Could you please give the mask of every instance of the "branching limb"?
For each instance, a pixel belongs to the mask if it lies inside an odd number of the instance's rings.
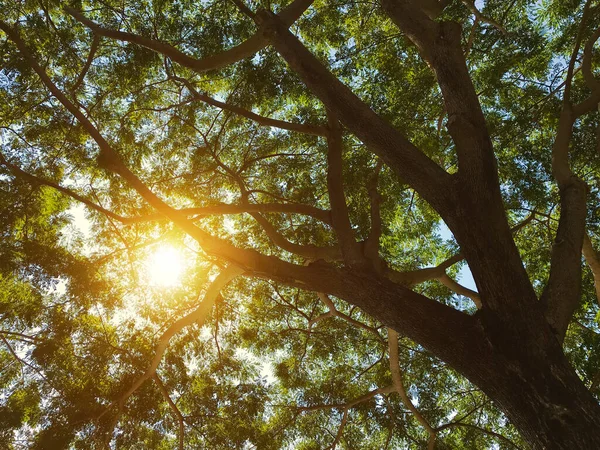
[[[521,447],[517,446],[516,444],[506,437],[502,435],[491,430],[486,429],[476,425],[467,423],[459,422],[452,422],[445,424],[437,429],[438,432],[448,428],[457,427],[462,427],[471,428],[476,430],[480,432],[494,437],[498,440],[505,443],[518,450],[521,450]]]
[[[424,154],[386,121],[378,115],[346,86],[340,82],[290,31],[281,18],[268,11],[258,11],[257,20],[263,34],[314,94],[322,101],[328,110],[334,113],[341,122],[376,154],[402,179],[416,189],[425,200],[429,202],[439,211],[446,211],[452,205],[452,190],[449,184],[452,177]]]
[[[184,208],[176,211],[188,217],[192,216],[197,217],[216,215],[239,214],[256,212],[263,213],[285,213],[305,215],[313,217],[331,226],[331,216],[330,211],[317,208],[310,205],[277,203],[253,204],[248,203],[240,205],[223,204],[201,207]],[[107,216],[126,225],[151,221],[166,220],[165,214],[155,213],[139,216],[121,216],[95,203],[71,190],[49,180],[36,176],[24,171],[17,166],[11,163],[0,152],[0,164],[5,166],[16,176],[34,185],[41,185],[50,187]]]
[[[381,388],[378,388],[371,391],[346,403],[326,404],[307,406],[300,406],[296,409],[302,412],[307,412],[320,410],[335,409],[350,409],[359,404],[370,400],[374,397],[378,395],[387,394],[391,393],[395,391],[395,387],[392,385]]]
[[[209,206],[178,209],[178,212],[182,213],[188,216],[203,217],[201,216],[220,215],[250,213],[284,213],[305,215],[313,217],[328,225],[331,225],[331,218],[330,211],[321,209],[308,205],[289,203],[269,203],[259,204],[245,203],[240,205],[230,204],[222,204]],[[164,214],[153,213],[148,215],[128,217],[123,217],[124,223],[128,224],[159,220],[165,220]]]
[[[44,186],[50,187],[84,204],[92,209],[120,222],[126,222],[127,218],[121,216],[111,211],[106,209],[99,205],[69,189],[63,187],[58,184],[53,182],[28,173],[17,166],[9,162],[1,152],[0,155],[0,163],[9,169],[13,175],[22,179],[33,185]]]
[[[437,266],[433,267],[429,267],[412,271],[402,272],[392,270],[388,270],[387,277],[391,280],[399,284],[410,287],[431,280],[440,278],[445,274],[447,269],[453,265],[463,260],[464,256],[460,253],[454,255],[441,263]]]
[[[394,388],[401,398],[404,404],[413,414],[415,418],[425,429],[429,435],[428,450],[432,450],[435,448],[436,436],[436,431],[429,423],[417,408],[416,408],[407,394],[402,379],[402,372],[400,367],[398,345],[398,333],[388,327],[388,341],[389,349],[390,369],[392,376],[393,384]]]
[[[461,44],[461,29],[458,24],[451,22],[437,22],[429,18],[418,2],[401,0],[381,0],[381,6],[392,20],[418,48],[422,57],[427,61],[434,71],[441,89],[448,118],[447,126],[450,134],[456,145],[459,162],[459,173],[465,174],[463,178],[469,185],[483,183],[482,186],[491,186],[492,189],[482,189],[483,191],[494,192],[498,190],[495,160],[491,141],[480,104],[468,70]],[[478,10],[476,17],[480,16]]]
[[[380,342],[385,343],[385,341],[376,328],[367,325],[343,313],[336,308],[335,305],[328,295],[323,293],[318,293],[318,296],[328,309],[329,311],[317,317],[309,322],[309,328],[318,322],[329,317],[337,317],[344,320],[353,326],[363,329],[373,334]]]
[[[376,274],[341,269],[325,263],[302,266],[284,261],[278,258],[261,254],[253,250],[238,248],[223,240],[215,237],[194,225],[185,215],[174,209],[154,193],[134,174],[123,163],[116,152],[100,134],[90,121],[66,97],[56,86],[37,62],[17,32],[0,20],[0,26],[17,45],[26,60],[50,91],[78,120],[98,144],[114,172],[118,174],[152,206],[198,243],[206,253],[243,268],[252,276],[269,279],[299,288],[332,294],[357,306],[387,326],[395,329],[417,342],[477,382],[482,371],[478,370],[485,359],[482,332],[472,317],[410,290]],[[430,174],[416,183],[430,194],[433,203],[447,207],[448,194],[447,183],[451,176],[445,172],[417,150],[416,158],[402,165],[405,158],[395,159],[404,147],[398,147],[398,141],[380,136],[381,128],[365,120],[364,127],[389,155],[388,160],[401,162],[396,168],[409,177]],[[432,333],[432,323],[447,330],[447,334]],[[303,48],[286,29],[286,39],[291,39]],[[382,119],[377,116],[375,122],[381,125]],[[356,99],[365,108],[374,114],[365,104]],[[325,70],[325,78],[333,76]],[[313,75],[319,77],[319,70]],[[328,80],[320,80],[320,85]],[[425,165],[420,164],[425,158]]]
[[[65,6],[65,11],[78,21],[90,29],[96,35],[137,44],[153,50],[166,56],[176,63],[200,73],[221,68],[252,56],[267,45],[267,40],[258,33],[241,44],[219,54],[206,57],[202,59],[197,59],[189,56],[167,43],[145,37],[132,33],[109,29],[97,24],[83,15],[80,11]],[[289,26],[298,19],[307,8],[311,5],[313,0],[295,0],[280,12],[283,21]]]
[[[70,89],[71,93],[76,93],[76,92],[82,83],[94,59],[99,46],[100,39],[98,35],[94,35],[92,43],[90,48],[89,53],[83,68],[74,84]]]
[[[573,107],[573,112],[575,117],[591,112],[597,109],[598,104],[600,101],[600,81],[594,75],[592,69],[592,59],[593,47],[600,37],[600,26],[594,32],[584,47],[582,67],[582,72],[586,83],[589,89],[592,91],[590,96],[585,100],[579,104]],[[583,21],[589,13],[589,3],[588,1],[582,20]],[[578,43],[580,42],[582,30],[578,38]],[[579,44],[575,47],[578,51]],[[568,87],[570,83],[570,79],[569,82]]]
[[[563,99],[563,106],[560,114],[557,133],[552,150],[552,171],[559,188],[561,210],[558,228],[552,249],[550,276],[542,297],[542,302],[546,309],[546,318],[556,334],[558,339],[562,342],[572,315],[580,301],[581,289],[581,256],[585,229],[587,184],[572,173],[569,161],[570,146],[575,118],[571,104],[570,95],[575,65],[588,15],[591,0],[587,0],[574,49],[570,60]]]
[[[321,247],[311,244],[303,245],[297,244],[290,241],[277,231],[275,227],[263,216],[259,213],[251,212],[250,214],[259,224],[273,243],[282,249],[289,252],[303,257],[312,261],[320,260],[327,261],[341,261],[342,255],[339,246]]]
[[[487,23],[497,29],[503,34],[506,35],[508,34],[506,30],[502,25],[490,18],[485,16],[479,11],[475,5],[475,0],[462,0],[462,3],[466,5],[475,17],[477,22]]]
[[[118,415],[131,395],[146,381],[154,375],[168,346],[170,339],[176,334],[184,328],[195,323],[203,323],[209,314],[221,290],[233,279],[244,272],[244,270],[232,265],[219,274],[206,290],[203,300],[196,310],[174,322],[161,336],[158,340],[152,360],[143,375],[138,378],[119,398],[116,402]],[[104,411],[108,412],[109,408]]]

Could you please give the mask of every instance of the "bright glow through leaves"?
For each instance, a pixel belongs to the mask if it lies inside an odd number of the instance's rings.
[[[161,246],[151,253],[148,258],[145,265],[150,285],[160,287],[173,287],[180,283],[184,267],[182,254],[177,250],[170,246]]]

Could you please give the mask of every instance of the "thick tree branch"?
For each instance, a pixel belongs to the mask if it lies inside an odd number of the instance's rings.
[[[458,158],[458,171],[453,177],[455,199],[450,210],[431,203],[454,234],[477,282],[485,312],[506,323],[508,327],[525,325],[515,322],[513,318],[537,309],[538,301],[511,234],[502,199],[494,151],[480,103],[472,82],[461,45],[461,27],[457,23],[432,21],[413,0],[381,0],[382,7],[392,20],[418,48],[421,55],[434,71],[444,99],[445,108],[449,117],[447,127],[455,145]],[[522,331],[527,334],[531,324],[526,324]],[[540,315],[534,320],[544,320]]]
[[[223,259],[259,278],[267,278],[287,285],[334,295],[359,307],[383,324],[400,332],[417,342],[476,382],[485,382],[481,375],[486,373],[486,364],[490,363],[481,328],[474,318],[423,296],[373,273],[337,268],[327,264],[311,264],[304,266],[289,263],[277,258],[263,255],[253,250],[237,248],[227,242],[212,236],[194,225],[185,215],[174,209],[157,196],[116,157],[113,161],[113,169],[153,207],[199,243],[205,252]],[[65,107],[78,119],[108,157],[115,156],[115,152],[82,113],[62,94],[35,60],[15,31],[0,21],[0,28],[6,30],[12,40],[17,42],[20,50],[48,88]],[[450,176],[437,167],[434,172],[441,173],[445,180]],[[431,182],[440,188],[438,180]],[[445,197],[446,189],[439,194]],[[423,169],[415,168],[420,174]]]
[[[552,170],[559,188],[561,209],[558,228],[552,249],[550,272],[549,279],[541,300],[546,309],[546,317],[558,338],[562,342],[572,315],[580,301],[581,291],[581,256],[585,231],[587,184],[572,173],[569,161],[569,153],[575,119],[570,100],[570,95],[575,65],[588,15],[591,1],[587,0],[569,66],[557,132],[552,150]]]
[[[419,269],[413,271],[401,272],[393,270],[388,270],[387,274],[387,278],[399,284],[406,286],[411,287],[429,280],[438,279],[443,276],[448,268],[464,259],[464,256],[460,253],[456,254],[441,263],[438,266]]]
[[[351,266],[356,266],[362,264],[364,260],[360,247],[356,241],[350,220],[344,192],[342,164],[343,144],[341,127],[334,113],[328,111],[329,135],[327,138],[328,149],[327,158],[327,186],[331,208],[332,222],[335,233],[337,237],[344,261]]]
[[[417,190],[421,196],[439,210],[446,211],[451,207],[452,199],[450,185],[451,176],[430,159],[411,143],[399,132],[372,110],[346,86],[342,83],[319,61],[303,45],[287,28],[284,22],[277,16],[267,11],[260,11],[257,15],[257,20],[263,34],[314,94],[323,102],[328,109],[337,115],[338,119],[388,165],[398,176]]]
[[[452,291],[460,295],[462,295],[471,299],[478,309],[482,308],[481,300],[478,293],[472,290],[461,285],[454,280],[445,273],[438,280],[445,286]]]
[[[267,40],[258,33],[254,35],[242,43],[230,49],[218,54],[199,59],[188,56],[167,43],[145,37],[132,33],[109,29],[95,23],[84,16],[81,12],[69,7],[64,7],[65,11],[96,34],[109,38],[138,44],[162,54],[181,65],[200,73],[221,68],[252,56],[267,45]],[[309,8],[314,0],[295,0],[280,12],[283,21],[289,26],[299,18],[305,10]]]
[[[456,145],[459,162],[459,173],[463,174],[461,180],[471,185],[478,184],[489,189],[480,188],[478,193],[485,194],[488,189],[490,194],[499,190],[495,160],[492,145],[483,113],[467,67],[461,44],[461,28],[459,24],[451,22],[436,22],[430,19],[415,2],[404,0],[382,0],[381,3],[384,10],[392,20],[413,42],[419,49],[422,56],[430,65],[434,71],[441,89],[448,117],[447,127]]]

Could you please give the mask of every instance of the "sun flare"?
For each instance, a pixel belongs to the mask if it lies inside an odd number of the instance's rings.
[[[183,255],[176,249],[169,246],[161,246],[149,255],[146,264],[146,270],[150,285],[161,287],[172,287],[180,283],[181,278],[183,271]]]

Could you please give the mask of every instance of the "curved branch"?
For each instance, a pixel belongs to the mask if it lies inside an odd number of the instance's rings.
[[[600,92],[600,82],[594,75],[592,71],[592,65],[591,67],[593,47],[600,37],[600,26],[594,32],[590,38],[587,42],[584,48],[582,67],[582,72],[586,83],[588,87],[592,92],[596,94]]]
[[[400,396],[405,405],[413,414],[415,418],[425,429],[429,435],[428,450],[432,450],[435,448],[436,436],[436,431],[429,423],[417,408],[416,408],[407,394],[402,379],[402,373],[399,362],[398,339],[398,333],[392,329],[388,328],[388,339],[389,353],[390,369],[395,390]]]
[[[99,46],[100,39],[98,35],[94,35],[92,43],[90,48],[89,53],[83,68],[74,84],[70,89],[71,92],[75,93],[80,86],[83,82],[86,75],[93,61]]]
[[[342,255],[339,246],[321,247],[310,244],[304,245],[297,244],[290,241],[277,231],[273,225],[264,217],[260,214],[255,212],[250,212],[250,214],[259,224],[273,243],[282,249],[289,252],[303,257],[309,260],[338,261],[342,259]]]
[[[481,299],[478,293],[472,290],[461,285],[450,277],[445,273],[438,279],[442,284],[452,291],[460,295],[470,298],[476,305],[477,309],[481,309],[482,307]]]
[[[8,168],[15,176],[23,179],[33,185],[37,185],[50,187],[66,195],[111,218],[121,222],[127,222],[128,219],[102,207],[69,189],[63,187],[56,183],[41,178],[24,171],[17,166],[9,162],[0,151],[0,163]]]
[[[190,57],[169,44],[132,33],[115,30],[103,27],[84,16],[81,12],[69,7],[63,9],[79,22],[86,26],[95,34],[113,39],[134,43],[150,49],[162,54],[185,67],[200,73],[221,68],[252,56],[267,45],[267,41],[259,32],[242,43],[221,53],[200,59]],[[312,4],[313,0],[295,0],[279,13],[288,27],[299,18],[306,9]]]
[[[171,76],[172,79],[182,82],[190,92],[195,100],[201,101],[224,110],[230,111],[248,119],[255,121],[261,125],[283,129],[318,136],[327,136],[328,132],[326,128],[322,126],[288,122],[259,115],[238,106],[219,101],[197,91],[187,79],[175,76]]]
[[[323,65],[289,30],[280,17],[268,11],[258,11],[256,19],[261,28],[261,32],[298,75],[313,94],[323,102],[326,108],[336,114],[339,120],[373,152],[382,158],[385,163],[401,178],[416,189],[419,193],[439,211],[448,211],[453,202],[451,184],[451,176],[422,152],[388,122],[377,114]]]
[[[121,161],[116,152],[87,118],[68,99],[56,86],[36,61],[17,33],[4,22],[0,21],[0,26],[17,45],[24,57],[50,91],[78,120],[99,146],[107,159],[113,157],[110,168],[118,174],[152,206],[197,242],[207,254],[215,256],[244,269],[256,277],[269,279],[294,287],[332,294],[359,307],[390,328],[396,329],[477,382],[481,380],[481,364],[486,358],[486,351],[483,345],[482,331],[476,320],[465,314],[410,290],[376,274],[337,268],[325,263],[302,266],[284,261],[278,258],[264,255],[254,250],[238,248],[223,240],[215,237],[194,225],[185,215],[171,207],[153,192]],[[442,179],[421,180],[423,187],[434,196],[439,195],[437,204],[448,199],[446,182],[452,177],[437,166],[432,175],[441,174]],[[426,164],[430,168],[433,163],[423,154],[418,159],[402,167],[403,173],[410,174],[412,168],[421,173],[430,171],[419,166],[421,157],[430,162]],[[396,154],[398,143],[385,138],[381,141],[387,151]],[[441,326],[446,332],[441,334],[437,331]],[[376,126],[373,133],[379,134]]]
[[[556,137],[552,149],[552,171],[559,188],[560,202],[560,214],[559,223],[552,249],[549,279],[541,298],[547,320],[553,329],[558,339],[562,342],[572,315],[580,301],[581,291],[581,255],[585,231],[587,186],[585,182],[574,175],[570,166],[569,155],[574,123],[576,119],[570,100],[570,94],[575,64],[590,9],[591,0],[587,0],[585,6],[574,48],[570,61]]]
[[[438,432],[448,428],[455,427],[464,427],[471,428],[494,437],[501,441],[506,443],[517,450],[521,450],[521,447],[517,446],[516,444],[506,437],[502,435],[491,430],[486,429],[473,424],[458,422],[451,422],[444,425],[436,429]]]
[[[370,202],[370,209],[371,225],[370,232],[365,244],[365,256],[371,260],[375,264],[377,268],[380,268],[380,259],[379,254],[380,240],[382,233],[381,206],[382,197],[378,189],[379,175],[383,166],[382,160],[378,160],[373,174],[369,180],[367,186]]]
[[[205,321],[211,310],[221,290],[231,281],[236,277],[242,274],[244,270],[236,266],[232,265],[222,271],[209,286],[205,293],[203,300],[198,307],[192,312],[176,321],[162,334],[158,340],[152,360],[143,375],[138,378],[117,400],[117,407],[119,412],[122,409],[129,397],[146,381],[154,375],[168,346],[170,339],[184,328],[195,323],[201,324]]]
[[[317,208],[309,205],[297,204],[271,203],[257,204],[245,203],[240,205],[232,204],[224,204],[200,207],[183,208],[176,211],[189,216],[202,216],[251,213],[284,213],[305,215],[310,216],[321,221],[326,224],[331,225],[331,219],[329,211]],[[124,217],[123,221],[129,224],[150,221],[165,219],[164,214],[155,213],[147,215],[130,217]]]
[[[318,296],[328,308],[329,311],[317,317],[309,322],[309,327],[313,326],[316,323],[328,317],[337,317],[342,319],[354,326],[365,330],[375,335],[380,342],[385,343],[385,341],[376,328],[372,327],[361,322],[338,310],[333,302],[327,294],[322,293],[318,293]]]

